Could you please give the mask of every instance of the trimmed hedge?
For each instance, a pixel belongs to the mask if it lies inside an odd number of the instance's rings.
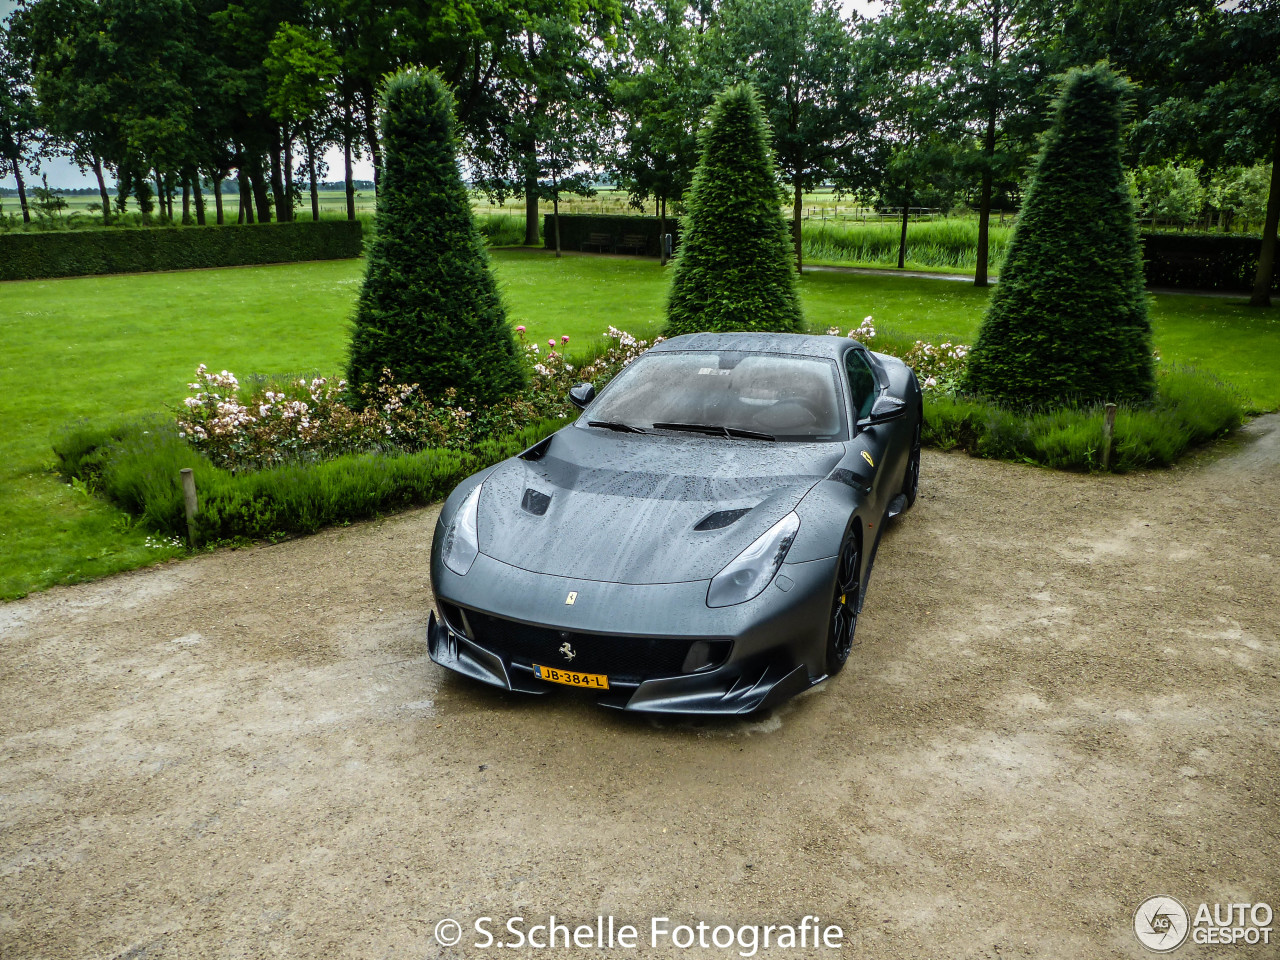
[[[1261,238],[1248,236],[1206,233],[1143,233],[1140,237],[1143,249],[1146,281],[1149,286],[1207,290],[1252,291],[1261,249]],[[1273,277],[1272,291],[1280,293],[1280,270]]]
[[[470,450],[425,449],[420,451],[352,454],[325,461],[292,463],[261,471],[235,472],[218,468],[181,438],[171,421],[137,421],[108,429],[83,424],[66,430],[54,443],[58,473],[65,479],[83,481],[88,488],[137,517],[150,529],[186,540],[186,524],[179,470],[192,467],[198,489],[197,540],[203,543],[249,538],[257,540],[311,533],[331,524],[367,519],[444,499],[461,480],[485,467],[513,456],[564,426],[566,421],[557,418],[541,421],[509,436],[482,442]]]
[[[585,247],[592,252],[612,252],[635,253],[655,257],[660,256],[660,218],[644,216],[606,216],[560,214],[561,250],[576,251]],[[555,227],[553,214],[545,214],[543,225],[544,249],[554,249]],[[681,233],[679,220],[672,215],[665,220],[666,232],[673,234],[673,246],[678,249]],[[616,246],[631,236],[643,236],[646,244],[639,251],[628,246],[617,252]],[[604,234],[610,236],[610,249],[603,251],[589,243],[591,234]]]
[[[336,220],[194,227],[167,227],[0,234],[0,281],[64,277],[355,258],[362,255],[362,227],[359,221]]]

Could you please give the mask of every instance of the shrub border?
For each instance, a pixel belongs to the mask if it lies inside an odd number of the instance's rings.
[[[387,513],[441,501],[467,476],[515,455],[564,426],[568,421],[551,417],[506,436],[481,442],[466,451],[431,448],[410,452],[348,454],[324,461],[291,463],[265,470],[237,472],[219,468],[183,440],[173,424],[153,419],[134,421],[106,429],[83,424],[65,430],[55,441],[56,470],[64,480],[82,482],[95,493],[142,520],[153,530],[186,540],[187,532],[180,469],[190,466],[195,476],[199,506],[195,521],[196,545],[246,539],[267,540],[312,533],[332,524],[377,518]]]

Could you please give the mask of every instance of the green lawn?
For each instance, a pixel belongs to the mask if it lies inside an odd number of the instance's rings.
[[[0,596],[8,598],[51,584],[80,581],[169,556],[173,550],[146,546],[147,532],[130,527],[127,515],[59,482],[50,471],[52,433],[80,417],[103,421],[175,410],[198,362],[244,374],[341,370],[344,358],[346,322],[364,268],[361,261],[347,261],[0,284],[0,564]],[[659,331],[667,278],[653,261],[571,256],[559,260],[541,251],[498,250],[493,255],[513,320],[541,341],[567,333],[578,346],[613,324],[643,337]],[[1250,311],[1241,300],[1168,296],[1154,299],[1157,344],[1164,358],[1208,368],[1241,388],[1259,411],[1280,408],[1280,310]],[[987,294],[961,282],[814,272],[801,281],[805,306],[814,329],[855,327],[867,314],[896,336],[972,341]]]

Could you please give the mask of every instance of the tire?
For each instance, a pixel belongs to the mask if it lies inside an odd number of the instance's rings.
[[[905,471],[901,493],[905,498],[904,512],[912,507],[917,498],[919,486],[922,438],[923,412],[922,408],[913,436],[912,444],[907,466]]]
[[[842,670],[853,647],[860,604],[862,548],[861,539],[856,530],[851,530],[846,536],[839,552],[829,626],[826,654],[827,676],[834,676]]]

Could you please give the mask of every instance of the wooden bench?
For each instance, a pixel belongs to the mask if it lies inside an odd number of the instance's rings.
[[[580,251],[590,247],[595,247],[600,252],[613,252],[613,241],[611,236],[606,233],[590,233],[588,239],[580,244]]]
[[[643,255],[647,253],[649,248],[649,238],[645,235],[624,235],[616,245],[615,252],[619,252],[625,249],[632,250],[637,253]]]

